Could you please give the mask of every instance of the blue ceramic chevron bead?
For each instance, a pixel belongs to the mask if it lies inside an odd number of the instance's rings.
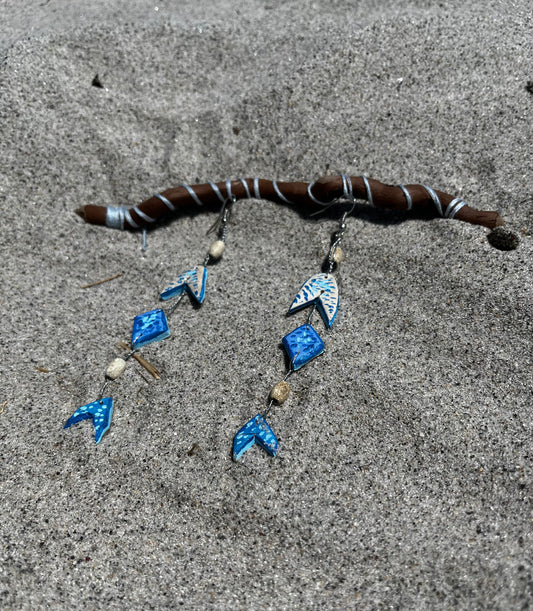
[[[282,340],[282,342],[286,350],[292,365],[292,369],[296,371],[310,361],[324,352],[325,348],[324,342],[313,327],[309,324],[304,324],[285,336]]]
[[[162,340],[170,336],[170,332],[165,314],[162,309],[156,309],[134,317],[133,325],[131,345],[134,350],[153,342]]]
[[[278,440],[268,424],[261,414],[258,414],[247,422],[237,433],[234,438],[233,447],[233,460],[238,461],[246,451],[252,447],[256,443],[272,456],[275,457],[278,450]]]
[[[160,295],[161,300],[167,300],[171,298],[182,294],[185,290],[200,304],[204,301],[207,275],[207,268],[204,266],[198,266],[181,274],[176,281],[163,291]]]
[[[325,324],[328,328],[332,326],[338,310],[339,294],[337,283],[335,277],[331,274],[321,273],[311,277],[302,285],[289,309],[289,313],[293,312],[312,304],[316,303],[319,312]]]
[[[77,409],[64,425],[64,430],[81,421],[92,418],[95,431],[95,442],[99,443],[105,432],[109,429],[111,422],[113,410],[113,399],[110,397],[106,397],[83,406]]]

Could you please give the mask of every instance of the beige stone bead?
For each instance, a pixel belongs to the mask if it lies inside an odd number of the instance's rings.
[[[339,264],[343,259],[343,252],[341,247],[339,246],[338,246],[335,251],[333,257],[333,259],[334,263]]]
[[[106,371],[106,375],[109,379],[114,380],[120,376],[124,371],[126,367],[126,361],[121,358],[115,358],[109,365]]]
[[[285,381],[281,381],[276,384],[271,390],[270,395],[270,399],[275,401],[280,404],[284,402],[288,397],[290,392],[290,388],[289,384]]]
[[[209,249],[209,254],[212,258],[217,259],[221,258],[223,253],[225,249],[225,245],[224,241],[220,240],[216,240],[216,241],[212,243]]]

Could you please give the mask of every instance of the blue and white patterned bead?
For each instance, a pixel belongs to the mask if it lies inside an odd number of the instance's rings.
[[[207,275],[207,268],[203,266],[198,266],[181,274],[176,281],[167,288],[159,295],[162,300],[167,300],[175,296],[182,294],[185,289],[191,296],[195,298],[197,302],[201,304],[204,301]]]
[[[319,311],[324,322],[328,328],[332,326],[338,310],[339,294],[337,283],[334,276],[330,274],[321,273],[311,277],[302,285],[289,309],[289,313],[293,312],[312,304],[316,303]]]
[[[156,309],[134,317],[131,345],[133,350],[137,349],[153,342],[160,341],[170,336],[170,332],[165,314],[162,309]]]
[[[313,327],[309,324],[304,324],[285,336],[282,341],[291,362],[292,368],[295,371],[305,365],[313,359],[323,353],[325,349],[324,342]]]

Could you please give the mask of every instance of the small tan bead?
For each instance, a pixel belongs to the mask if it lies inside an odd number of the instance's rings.
[[[210,247],[209,250],[209,254],[212,258],[217,259],[221,258],[223,253],[225,249],[225,245],[224,241],[220,240],[216,240],[218,241],[213,242]]]
[[[126,361],[121,358],[116,358],[108,366],[106,371],[106,375],[109,379],[114,380],[120,376],[124,371],[126,367]]]
[[[271,390],[270,395],[270,399],[275,401],[279,404],[283,403],[288,397],[290,392],[290,387],[288,383],[284,381],[280,381]]]
[[[338,246],[335,251],[333,257],[333,259],[334,263],[339,264],[343,259],[343,252],[341,247],[339,246]]]

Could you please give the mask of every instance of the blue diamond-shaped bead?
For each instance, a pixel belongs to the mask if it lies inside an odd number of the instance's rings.
[[[162,309],[157,309],[142,314],[135,317],[133,322],[132,339],[131,344],[133,349],[137,349],[150,343],[162,340],[170,336],[170,332],[165,314]]]
[[[297,370],[324,352],[325,348],[324,342],[313,327],[309,324],[304,324],[285,336],[282,340],[284,346],[291,361],[293,370]]]

